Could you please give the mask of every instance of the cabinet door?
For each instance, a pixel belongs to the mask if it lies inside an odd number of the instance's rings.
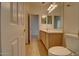
[[[49,34],[49,47],[56,46],[61,46],[62,44],[63,35],[59,33],[52,33],[54,34]]]
[[[46,37],[46,33],[42,31],[40,31],[40,38],[45,46],[46,46],[46,39],[45,41]]]
[[[49,46],[49,37],[47,36],[49,36],[47,32],[46,34],[46,47],[48,50]]]

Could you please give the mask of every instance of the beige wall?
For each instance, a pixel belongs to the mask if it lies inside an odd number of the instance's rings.
[[[69,7],[65,6],[68,4],[66,2],[64,5],[64,32],[66,33],[77,34],[79,29],[78,30],[79,26],[79,20],[78,22],[79,18],[79,3],[70,3],[70,6]]]
[[[69,37],[65,38],[66,43],[67,47],[71,49],[72,51],[76,52],[77,55],[79,55],[79,40],[78,36],[79,26],[79,3],[76,2],[76,3],[64,3],[64,34],[68,36]],[[67,5],[69,4],[71,6],[68,7]]]

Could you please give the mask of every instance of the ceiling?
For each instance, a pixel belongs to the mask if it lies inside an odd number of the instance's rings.
[[[29,6],[31,11],[34,11],[36,14],[36,12],[40,12],[41,9],[42,13],[47,13],[47,10],[49,6],[51,3],[51,2],[27,2],[27,3]],[[62,4],[59,2],[57,2],[59,9],[61,4],[62,6],[63,2]],[[52,2],[52,3],[53,3],[54,2]],[[39,9],[40,9],[40,10],[39,11]]]

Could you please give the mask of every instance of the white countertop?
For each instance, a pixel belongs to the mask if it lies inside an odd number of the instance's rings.
[[[48,33],[63,33],[63,31],[51,30],[40,30]]]

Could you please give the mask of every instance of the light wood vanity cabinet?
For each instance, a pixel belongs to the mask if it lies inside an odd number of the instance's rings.
[[[40,38],[43,43],[47,49],[54,46],[62,46],[63,42],[63,33],[49,33],[42,31],[40,31]]]
[[[47,34],[48,36],[48,40],[49,44],[48,42],[49,48],[53,46],[62,46],[63,40],[63,33],[49,33]]]
[[[46,45],[46,40],[45,42],[46,36],[46,32],[42,31],[40,31],[40,38],[45,46],[46,46],[45,43]]]

